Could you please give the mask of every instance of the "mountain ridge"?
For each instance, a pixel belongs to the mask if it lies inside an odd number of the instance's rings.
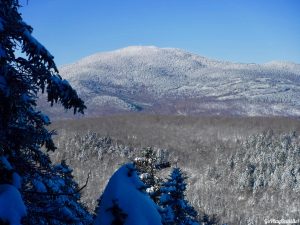
[[[145,45],[147,46],[139,45],[131,45],[133,46],[129,46],[122,48],[114,50],[99,52],[92,53],[92,54],[81,58],[81,59],[75,61],[75,62],[62,65],[60,68],[63,68],[77,63],[83,60],[97,56],[102,55],[104,55],[108,53],[118,53],[126,51],[128,52],[132,52],[140,50],[141,51],[145,51],[146,49],[161,50],[174,50],[190,54],[190,55],[194,55],[201,58],[210,60],[212,61],[230,63],[234,64],[255,65],[273,65],[280,64],[285,65],[283,64],[291,65],[295,65],[300,66],[300,63],[294,62],[295,61],[279,60],[275,59],[264,63],[243,62],[235,62],[228,60],[214,59],[216,58],[203,56],[193,52],[189,52],[185,50],[180,48],[164,47],[159,47],[152,45]]]
[[[274,61],[262,64],[246,63],[236,63],[211,59],[179,49],[171,48],[160,48],[153,46],[131,46],[126,48],[108,52],[97,53],[86,57],[76,62],[61,67],[60,72],[63,78],[67,79],[85,101],[88,107],[87,116],[94,116],[106,114],[139,111],[150,113],[168,114],[205,115],[264,116],[300,116],[300,104],[298,100],[300,96],[300,64],[290,62]]]

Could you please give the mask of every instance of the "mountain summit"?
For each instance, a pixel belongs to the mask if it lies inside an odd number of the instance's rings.
[[[60,68],[61,75],[69,81],[86,103],[88,107],[87,114],[93,116],[110,113],[121,113],[133,111],[140,111],[149,113],[207,115],[270,116],[268,115],[295,116],[300,116],[300,64],[274,61],[266,64],[251,64],[227,62],[210,59],[175,48],[160,48],[152,46],[133,46],[109,52],[99,53],[86,57],[72,64],[67,65]]]

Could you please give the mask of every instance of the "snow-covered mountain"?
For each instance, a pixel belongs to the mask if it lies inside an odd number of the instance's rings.
[[[95,54],[82,59],[77,62],[61,67],[60,72],[63,78],[67,79],[85,101],[88,107],[87,114],[91,116],[109,113],[117,113],[133,111],[140,111],[156,113],[181,114],[235,115],[256,116],[278,115],[285,116],[300,116],[300,64],[274,61],[264,64],[245,64],[220,61],[207,58],[178,49],[170,48],[160,48],[152,46],[133,46],[114,51]]]

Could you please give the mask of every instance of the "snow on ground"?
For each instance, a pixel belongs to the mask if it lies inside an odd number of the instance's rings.
[[[103,194],[100,206],[97,215],[95,222],[95,225],[108,225],[112,224],[114,217],[109,209],[113,206],[113,201],[116,201],[118,205],[125,214],[127,214],[125,225],[161,225],[161,218],[158,212],[156,204],[152,200],[148,195],[140,190],[144,185],[137,174],[133,165],[134,164],[126,164],[116,171],[109,181],[109,182]]]

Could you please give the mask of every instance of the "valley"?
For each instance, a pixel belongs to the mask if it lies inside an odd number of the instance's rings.
[[[172,166],[178,166],[189,176],[187,197],[194,207],[200,212],[211,216],[216,215],[222,223],[235,224],[263,224],[263,219],[274,218],[298,218],[300,182],[300,172],[299,168],[300,156],[299,148],[300,144],[300,139],[298,135],[300,131],[300,124],[298,120],[279,117],[237,117],[153,115],[141,114],[114,115],[74,120],[57,121],[51,125],[51,129],[56,129],[59,135],[54,140],[59,149],[50,155],[53,161],[58,162],[63,158],[73,169],[73,173],[80,187],[84,184],[89,172],[91,173],[88,185],[83,192],[83,200],[91,210],[95,208],[96,202],[113,172],[126,162],[130,161],[140,155],[140,150],[148,146],[155,148],[158,154],[170,160]],[[167,178],[169,170],[165,170],[160,176]]]

